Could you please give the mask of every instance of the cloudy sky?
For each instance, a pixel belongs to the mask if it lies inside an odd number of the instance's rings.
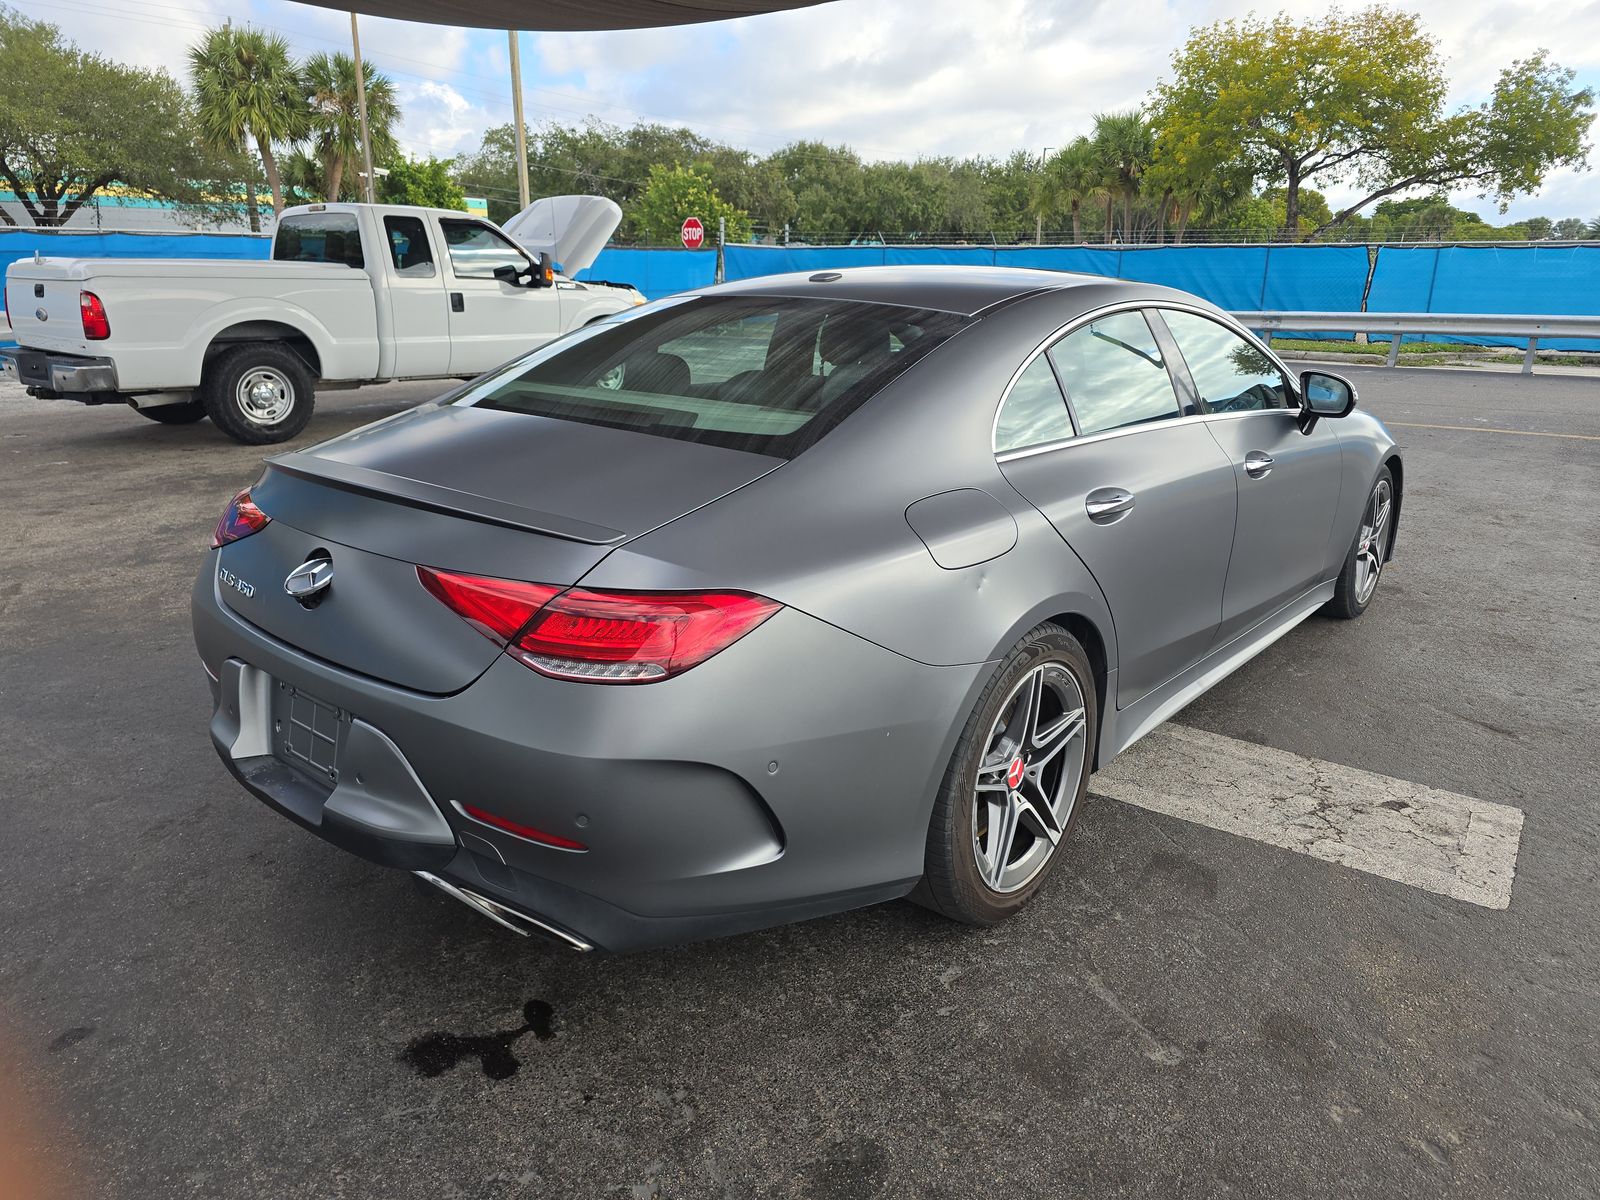
[[[847,143],[869,158],[1040,152],[1087,130],[1093,114],[1140,103],[1192,26],[1274,7],[1249,0],[839,0],[809,10],[663,31],[522,35],[527,119],[575,122],[591,114],[620,125],[644,120],[686,124],[721,140],[764,153],[800,137]],[[401,145],[412,154],[452,155],[473,149],[485,127],[510,121],[506,36],[502,33],[363,18],[364,56],[395,81],[404,111]],[[281,31],[301,53],[348,47],[348,15],[281,0],[11,0],[25,14],[56,23],[79,44],[113,57],[182,72],[184,48],[206,26],[229,18]],[[1442,47],[1455,104],[1480,102],[1503,66],[1543,46],[1600,92],[1600,0],[1409,0]],[[1600,171],[1554,173],[1537,196],[1518,200],[1504,219],[1489,204],[1465,193],[1455,200],[1498,221],[1535,216],[1600,218]],[[1283,10],[1310,17],[1327,10],[1318,0],[1282,0]]]

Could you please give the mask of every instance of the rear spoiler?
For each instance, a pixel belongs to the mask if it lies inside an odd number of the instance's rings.
[[[291,452],[268,460],[269,467],[294,477],[435,512],[592,545],[613,545],[626,540],[626,534],[617,530],[406,477],[345,463],[308,452]]]

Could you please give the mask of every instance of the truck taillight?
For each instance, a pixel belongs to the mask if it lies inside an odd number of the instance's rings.
[[[103,303],[95,293],[88,291],[80,291],[80,310],[83,333],[86,340],[104,340],[110,337],[109,323]]]

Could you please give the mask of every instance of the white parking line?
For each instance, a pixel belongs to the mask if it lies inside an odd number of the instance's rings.
[[[1090,780],[1091,791],[1129,804],[1350,867],[1494,910],[1509,906],[1523,820],[1522,810],[1241,741],[1187,726],[1168,724],[1150,733]]]

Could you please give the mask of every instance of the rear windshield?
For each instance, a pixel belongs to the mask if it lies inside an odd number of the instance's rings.
[[[341,264],[356,268],[364,268],[364,258],[355,214],[347,212],[328,212],[290,215],[282,220],[274,240],[273,255],[274,260]]]
[[[857,302],[758,297],[692,297],[638,309],[555,342],[463,397],[458,403],[621,428],[784,457],[800,453],[906,368],[960,328],[965,319],[950,313]]]

